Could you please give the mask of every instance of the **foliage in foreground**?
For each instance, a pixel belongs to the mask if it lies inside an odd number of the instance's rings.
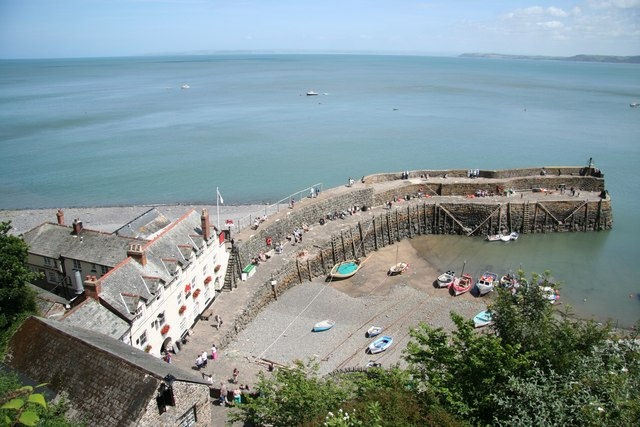
[[[33,390],[45,385],[34,387],[21,385],[16,375],[10,373],[2,372],[0,375],[0,425],[4,426],[15,425],[58,427],[65,427],[75,425],[70,423],[66,420],[64,415],[68,408],[66,402],[61,401],[56,404],[48,404],[42,394]]]
[[[500,288],[496,301],[491,308],[494,320],[493,334],[478,334],[473,331],[472,323],[455,314],[451,315],[456,327],[450,339],[442,329],[435,329],[423,324],[411,331],[412,340],[407,347],[406,355],[411,371],[425,390],[434,394],[443,407],[454,414],[477,424],[511,425],[515,424],[538,425],[562,424],[581,425],[613,424],[636,425],[640,424],[640,346],[633,340],[611,340],[609,327],[555,315],[549,303],[544,300],[538,286],[527,285],[521,274],[521,287],[517,298]],[[534,274],[529,283],[550,286],[548,273],[541,278]]]

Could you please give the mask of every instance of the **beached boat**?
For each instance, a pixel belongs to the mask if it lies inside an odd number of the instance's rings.
[[[348,260],[337,264],[330,270],[329,276],[333,279],[345,279],[350,277],[354,275],[358,270],[360,266],[358,260]]]
[[[540,286],[540,288],[543,298],[550,302],[552,304],[554,304],[560,297],[559,291],[549,286]]]
[[[318,94],[318,93],[313,91],[309,91],[305,94],[308,96],[317,96]]]
[[[393,341],[392,337],[388,336],[382,336],[371,343],[368,347],[368,351],[372,354],[379,353],[385,350],[390,347]]]
[[[499,283],[501,287],[508,289],[510,289],[519,284],[518,283],[518,282],[514,275],[510,273],[508,273],[501,278]]]
[[[401,274],[405,271],[406,271],[409,265],[409,264],[404,262],[400,262],[396,264],[389,268],[388,273],[391,276]]]
[[[181,89],[188,89],[191,87],[187,84],[183,84],[182,86],[181,84]]]
[[[496,234],[494,235],[488,235],[486,239],[486,240],[491,241],[499,241],[502,239],[503,235],[501,234]]]
[[[380,367],[383,365],[380,362],[370,361],[366,364],[367,369],[368,368],[373,368]]]
[[[505,235],[500,235],[500,240],[505,242],[515,240],[519,237],[519,233],[515,232],[512,232],[512,233]]]
[[[492,313],[488,310],[484,310],[476,315],[473,319],[475,329],[476,328],[484,327],[493,323],[492,317]]]
[[[454,281],[456,279],[455,274],[453,271],[449,270],[442,274],[437,278],[437,283],[438,287],[442,288],[449,287]]]
[[[455,296],[462,294],[469,291],[473,285],[473,278],[468,274],[463,274],[462,277],[454,279],[454,281],[450,284],[449,289]]]
[[[314,332],[320,332],[328,330],[332,328],[335,324],[335,322],[330,320],[324,320],[315,324],[312,330]]]
[[[366,333],[366,337],[373,337],[379,335],[383,329],[383,327],[375,326],[371,326]]]
[[[494,286],[497,282],[497,275],[493,273],[485,272],[478,281],[475,286],[478,290],[480,296],[484,295],[494,290]]]

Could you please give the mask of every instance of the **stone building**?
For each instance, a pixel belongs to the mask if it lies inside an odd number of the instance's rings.
[[[9,367],[39,383],[47,383],[47,388],[66,399],[71,407],[66,416],[73,420],[96,426],[203,426],[212,424],[211,405],[209,401],[209,385],[201,378],[100,333],[48,319],[29,317],[13,337],[8,346],[5,362]]]
[[[70,307],[70,301],[46,290],[40,287],[30,284],[26,285],[37,293],[35,297],[39,313],[44,317],[58,319],[62,317]]]
[[[76,289],[82,291],[86,299],[74,307],[61,318],[62,322],[95,330],[158,356],[182,338],[204,310],[211,304],[222,287],[229,257],[227,252],[223,233],[218,234],[210,222],[206,208],[201,215],[192,210],[167,226],[149,235],[150,240],[119,236],[86,230],[75,222],[71,230],[63,225],[45,223],[25,234],[24,238],[29,246],[29,265],[41,268],[48,263],[48,269],[66,271],[66,265],[77,259],[82,260],[81,271],[86,264],[91,270]],[[92,265],[106,266],[108,270],[96,274]]]
[[[129,244],[146,242],[144,240],[120,236],[93,230],[85,229],[81,221],[76,218],[71,226],[64,225],[64,216],[60,209],[57,215],[58,223],[44,223],[26,232],[22,237],[29,247],[27,264],[31,269],[44,275],[44,283],[37,283],[70,299],[74,298],[83,293],[83,278],[89,275],[102,276],[119,263],[126,258]]]

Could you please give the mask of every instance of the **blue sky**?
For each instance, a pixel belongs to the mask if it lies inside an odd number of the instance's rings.
[[[585,53],[628,55],[640,54],[640,0],[512,1],[451,0],[445,1],[393,0],[72,0],[0,0],[0,58],[118,56],[174,52],[244,50],[254,51],[383,52],[436,54],[455,54],[465,52],[488,52],[557,55]]]

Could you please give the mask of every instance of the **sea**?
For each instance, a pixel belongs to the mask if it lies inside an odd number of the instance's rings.
[[[586,165],[590,157],[604,173],[614,208],[614,229],[606,232],[525,235],[513,244],[489,244],[476,237],[432,236],[417,243],[423,254],[442,268],[466,269],[476,275],[487,269],[500,274],[510,270],[549,271],[562,283],[563,310],[628,328],[640,319],[640,108],[630,108],[630,102],[640,101],[640,65],[421,56],[228,54],[221,55],[0,61],[0,209],[215,201],[216,186],[227,203],[271,203],[315,183],[330,187],[371,173],[429,168],[497,169],[534,166]],[[306,96],[306,91],[316,91],[318,96]]]

